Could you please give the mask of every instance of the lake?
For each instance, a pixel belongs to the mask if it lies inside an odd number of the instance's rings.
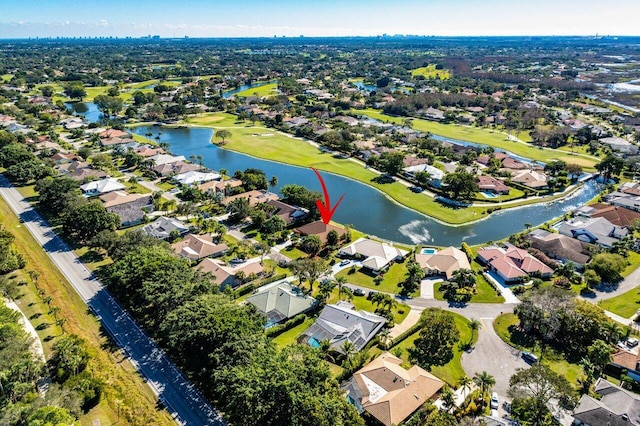
[[[85,118],[89,123],[96,122],[100,121],[102,118],[102,114],[95,103],[91,102],[69,102],[65,103],[65,107],[69,108],[75,113]]]
[[[600,187],[595,181],[589,181],[581,189],[562,201],[527,206],[495,213],[489,217],[476,223],[460,226],[450,226],[397,204],[375,189],[359,182],[325,172],[321,172],[334,203],[343,194],[347,194],[333,217],[336,222],[351,225],[360,231],[386,239],[408,244],[426,243],[443,246],[453,245],[458,247],[463,240],[472,245],[504,238],[525,228],[526,223],[537,225],[563,215],[588,201],[599,193]],[[210,142],[214,131],[203,128],[185,128],[177,129],[144,126],[135,128],[134,132],[141,135],[150,132],[155,136],[162,130],[161,141],[169,143],[172,153],[188,158],[192,155],[202,155],[205,166],[215,170],[226,169],[230,175],[236,170],[255,168],[263,170],[269,179],[274,175],[278,177],[278,185],[272,190],[277,193],[281,187],[287,184],[296,184],[321,192],[321,186],[312,170],[256,158],[220,148]]]

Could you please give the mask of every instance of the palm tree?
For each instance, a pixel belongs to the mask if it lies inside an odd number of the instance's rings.
[[[341,300],[341,297],[343,289],[344,283],[345,285],[347,281],[346,277],[342,276],[337,276],[339,277],[335,277],[334,279],[337,285],[338,291],[338,300]]]
[[[461,287],[465,288],[474,286],[476,282],[476,273],[472,269],[461,268],[455,271],[454,271],[452,279],[455,282]]]
[[[472,383],[473,383],[473,380],[466,375],[464,375],[459,379],[458,384],[463,390],[464,395],[465,391],[469,391]]]
[[[481,373],[476,373],[473,378],[473,380],[480,388],[482,392],[483,397],[490,392],[491,388],[495,385],[495,378],[491,375],[485,371]]]
[[[476,331],[480,329],[482,325],[481,324],[478,320],[474,319],[471,319],[468,324],[471,329],[472,332],[469,344],[472,342]]]
[[[56,321],[57,325],[59,325],[61,329],[62,333],[60,334],[64,334],[65,332],[64,324],[68,321],[67,320],[66,318],[61,318]]]
[[[344,342],[342,348],[342,352],[345,358],[344,357],[343,367],[348,370],[352,370],[353,366],[354,357],[357,352],[355,345],[348,340]]]
[[[606,337],[606,341],[611,344],[616,344],[622,335],[622,332],[620,327],[616,321],[610,321],[602,325],[602,327]]]

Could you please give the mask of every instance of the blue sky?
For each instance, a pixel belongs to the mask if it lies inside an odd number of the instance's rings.
[[[75,36],[142,36],[150,34],[166,37],[190,37],[317,36],[334,36],[396,34],[442,35],[640,35],[640,0],[396,0],[392,1],[370,0],[130,0],[38,0],[0,0],[0,38]]]

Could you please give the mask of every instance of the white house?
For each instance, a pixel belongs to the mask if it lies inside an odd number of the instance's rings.
[[[92,181],[80,186],[84,196],[87,197],[103,194],[114,191],[124,190],[127,187],[116,180],[112,178],[106,178],[96,181]]]
[[[176,175],[173,179],[180,184],[185,185],[199,184],[204,182],[221,179],[221,175],[217,173],[209,172],[190,171],[188,172]]]
[[[403,173],[412,178],[414,178],[416,173],[420,172],[424,172],[429,174],[431,178],[431,185],[437,188],[441,187],[443,178],[444,178],[445,174],[442,170],[427,164],[421,164],[403,168]]]
[[[608,137],[606,138],[599,139],[599,142],[610,146],[612,150],[618,152],[629,155],[634,155],[638,153],[638,146],[631,143],[625,139],[618,137]]]

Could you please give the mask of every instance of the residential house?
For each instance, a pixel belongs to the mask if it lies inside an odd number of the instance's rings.
[[[478,185],[480,190],[497,194],[509,194],[511,188],[506,185],[503,181],[487,175],[479,175],[478,178]]]
[[[175,156],[168,154],[157,154],[149,158],[154,162],[154,164],[157,166],[161,165],[174,163],[179,161],[183,161],[184,162],[186,160],[184,156]]]
[[[103,179],[108,177],[108,174],[100,170],[97,170],[90,167],[76,169],[68,173],[65,175],[71,179],[81,182],[90,179]]]
[[[418,366],[411,366],[408,370],[402,367],[403,361],[390,353],[385,352],[355,373],[350,380],[341,386],[342,390],[346,392],[348,401],[354,405],[360,413],[366,411],[383,425],[388,426],[400,424],[408,418],[419,408],[428,401],[436,400],[445,382]]]
[[[637,382],[640,382],[640,360],[639,347],[637,346],[630,348],[623,344],[618,344],[616,351],[612,354],[610,363],[611,365],[620,369],[627,370],[627,375]]]
[[[124,190],[126,188],[123,184],[116,180],[112,178],[105,178],[97,181],[92,181],[80,186],[84,196],[86,197],[95,196],[103,194],[114,191]]]
[[[490,162],[491,162],[491,158],[494,158],[498,160],[502,163],[502,161],[506,158],[508,158],[508,155],[502,152],[494,152],[493,155],[482,154],[477,157],[476,162],[484,166],[489,166]]]
[[[160,176],[165,177],[171,175],[175,175],[187,173],[187,172],[200,170],[202,168],[200,166],[192,163],[186,163],[185,161],[179,160],[179,161],[157,165],[151,169]]]
[[[588,217],[603,217],[614,225],[622,227],[630,227],[635,220],[640,220],[640,212],[639,212],[619,206],[614,206],[602,203],[598,203],[590,205],[586,205],[576,210],[576,215]]]
[[[545,173],[527,169],[514,172],[511,181],[522,184],[529,187],[533,189],[544,189],[548,188],[547,177]]]
[[[187,171],[189,172],[179,174],[173,177],[173,180],[182,185],[189,185],[198,184],[209,181],[222,179],[220,173],[207,172],[191,171]]]
[[[620,185],[619,190],[621,192],[625,194],[627,194],[631,196],[640,196],[640,183],[632,182],[627,182]]]
[[[145,233],[159,239],[167,239],[175,235],[183,235],[188,232],[189,228],[186,224],[179,220],[174,218],[170,218],[162,216],[157,219],[153,222],[144,226],[142,229]]]
[[[600,426],[604,425],[611,426],[640,426],[640,396],[634,393],[617,386],[603,378],[599,378],[594,386],[595,393],[599,394],[601,398],[597,399],[587,394],[582,395],[581,399],[573,411],[574,425],[595,426]]]
[[[472,269],[466,254],[460,250],[451,246],[433,253],[425,253],[419,252],[415,254],[415,259],[427,275],[441,275],[445,276],[447,280],[451,280],[454,276],[454,272],[460,269]]]
[[[638,152],[638,146],[631,143],[625,139],[618,137],[608,137],[599,139],[600,143],[607,145],[614,151],[622,154],[629,155],[636,155]]]
[[[209,258],[205,258],[196,268],[203,272],[211,274],[214,281],[217,284],[222,288],[227,286],[236,287],[242,283],[242,279],[239,279],[240,275],[244,276],[245,278],[254,275],[260,276],[263,272],[263,266],[258,262],[245,262],[235,266],[225,265],[223,262]]]
[[[445,116],[444,112],[438,109],[430,107],[426,108],[428,109],[416,111],[418,114],[430,120],[439,121],[444,120]]]
[[[360,238],[342,249],[341,248],[338,254],[344,257],[349,257],[363,259],[362,266],[377,274],[387,269],[392,262],[396,261],[400,261],[406,257],[409,252],[395,247],[386,243],[379,242],[365,238]]]
[[[225,243],[220,244],[214,243],[211,234],[203,235],[188,234],[181,241],[174,243],[171,247],[175,253],[182,257],[192,260],[199,260],[208,257],[218,257],[228,253],[229,248]]]
[[[293,231],[303,236],[311,235],[315,235],[319,237],[324,245],[327,241],[327,235],[330,231],[334,230],[340,235],[345,234],[345,229],[334,225],[330,223],[326,225],[323,221],[319,220],[304,225],[294,229]]]
[[[261,203],[265,203],[272,200],[278,200],[279,196],[273,193],[269,192],[265,190],[254,190],[250,191],[227,197],[223,200],[222,204],[226,206],[236,199],[241,198],[248,198],[250,206],[254,206]]]
[[[623,207],[635,211],[640,212],[640,196],[631,196],[628,194],[623,194],[617,197],[608,199],[608,202],[613,205]]]
[[[417,165],[403,168],[403,174],[412,179],[415,179],[415,175],[419,172],[427,173],[430,177],[430,185],[436,188],[440,188],[442,185],[442,181],[445,175],[443,171],[437,168],[427,164],[421,164]]]
[[[478,250],[477,255],[480,262],[486,265],[502,279],[506,283],[511,283],[521,281],[532,275],[538,275],[544,278],[550,277],[554,270],[524,250],[507,243],[505,247],[495,246],[489,246]]]
[[[120,130],[115,129],[111,128],[113,129],[108,129],[103,131],[99,133],[99,135],[101,139],[108,138],[129,138],[131,135],[127,132]]]
[[[117,190],[103,194],[99,197],[107,211],[115,214],[120,217],[121,227],[126,227],[135,225],[143,221],[145,217],[145,213],[142,208],[148,208],[152,209],[153,203],[149,194],[129,194],[124,191]]]
[[[387,321],[384,317],[363,310],[356,311],[354,305],[345,301],[340,301],[335,304],[326,305],[315,322],[302,334],[301,341],[317,348],[321,341],[329,340],[332,349],[343,354],[344,345],[347,341],[354,345],[356,351],[362,350],[373,337],[380,331]]]
[[[124,145],[131,144],[132,146],[137,144],[134,139],[129,138],[121,137],[123,138],[117,137],[110,137],[106,138],[101,138],[100,141],[100,145],[103,147],[108,147],[120,145]]]
[[[285,222],[286,226],[290,226],[297,222],[302,220],[307,217],[308,213],[305,209],[289,205],[278,200],[270,200],[265,203],[271,206],[275,209],[273,214],[281,218]]]
[[[238,179],[233,178],[228,180],[219,180],[209,181],[202,183],[198,185],[198,189],[204,192],[217,193],[221,193],[227,195],[235,188],[241,187],[243,183]]]
[[[148,146],[143,146],[134,150],[135,153],[145,158],[150,157],[161,154],[165,154],[165,151],[161,148],[152,148]]]
[[[317,300],[310,295],[303,291],[298,287],[293,285],[285,279],[265,285],[259,288],[250,296],[245,301],[255,306],[258,312],[267,318],[267,327],[272,326],[312,309],[318,304]]]
[[[580,268],[587,264],[591,257],[589,249],[590,245],[586,243],[559,233],[552,233],[541,229],[537,229],[528,234],[525,238],[530,242],[532,247],[542,252],[550,258],[559,260],[564,263],[570,261]]]
[[[603,217],[583,218],[585,217],[575,217],[570,220],[563,222],[558,230],[559,233],[588,243],[597,244],[606,247],[612,247],[614,243],[628,234],[628,229],[622,227],[616,226]]]

